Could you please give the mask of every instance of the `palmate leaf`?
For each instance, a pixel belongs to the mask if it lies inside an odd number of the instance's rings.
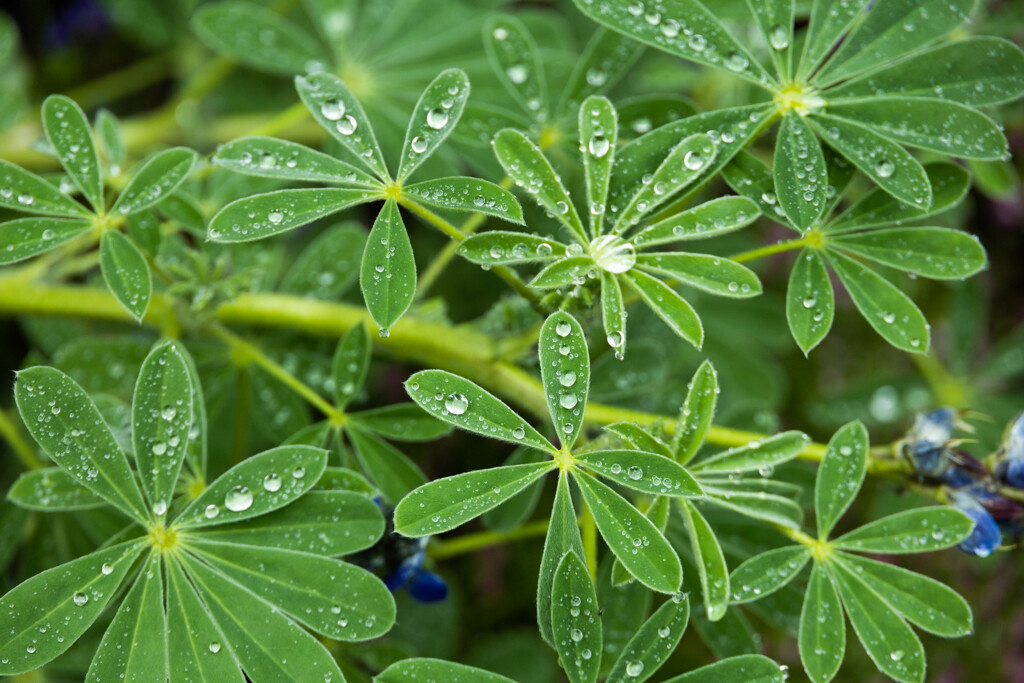
[[[547,113],[545,74],[537,45],[533,37],[520,20],[511,16],[497,16],[484,25],[483,44],[498,80],[524,111],[538,117]]]
[[[76,218],[90,218],[92,214],[88,209],[59,191],[59,189],[41,177],[4,160],[0,160],[0,207],[20,212],[29,212],[40,215]]]
[[[100,683],[111,680],[121,680],[129,682],[162,681],[168,676],[168,644],[166,638],[167,626],[164,605],[162,562],[159,552],[151,552],[144,562],[134,586],[130,589],[102,639],[89,667],[86,679],[86,683]]]
[[[593,477],[577,469],[573,474],[603,538],[623,566],[639,581],[651,589],[660,592],[674,594],[679,590],[682,571],[678,556],[658,528],[619,494]]]
[[[362,568],[326,557],[287,550],[202,542],[203,535],[199,534],[189,540],[190,552],[221,574],[276,607],[315,632],[336,640],[359,641],[378,637],[389,631],[395,620],[395,603],[390,593],[381,580]]]
[[[618,124],[616,110],[607,98],[592,96],[580,104],[578,121],[580,146],[583,163],[591,234],[596,236],[601,234],[606,210],[606,202],[617,142]]]
[[[538,622],[541,635],[550,645],[555,646],[552,623],[553,583],[562,558],[568,554],[573,554],[583,558],[585,553],[574,507],[567,472],[560,471],[538,574],[537,601]]]
[[[285,615],[238,584],[200,562],[186,555],[181,555],[180,559],[192,582],[226,641],[212,643],[208,646],[222,656],[233,656],[252,680],[305,681],[313,677],[317,680],[344,681],[343,676],[336,663],[324,646]]]
[[[858,309],[873,328],[892,345],[902,350],[914,353],[927,353],[930,343],[930,330],[927,322],[917,306],[900,290],[878,274],[850,258],[830,249],[826,257]]]
[[[985,251],[976,237],[957,230],[934,227],[917,227],[913,228],[896,228],[837,235],[828,241],[833,247],[894,268],[932,279],[963,279],[978,272],[988,264]]]
[[[830,441],[818,469],[815,487],[815,513],[819,540],[827,539],[835,525],[852,503],[859,491],[866,475],[869,448],[868,433],[863,424],[857,421],[849,423],[838,430]]]
[[[180,513],[174,524],[180,529],[190,529],[239,521],[265,514],[283,507],[296,500],[316,483],[326,467],[327,453],[322,449],[305,446],[280,446],[248,458],[226,472],[213,482]]]
[[[552,588],[552,609],[551,620],[555,647],[570,683],[596,683],[599,672],[602,649],[602,628],[596,591],[583,560],[575,552],[569,551],[562,558],[555,572]]]
[[[652,494],[678,497],[701,496],[705,493],[698,482],[679,464],[664,455],[633,450],[598,450],[575,456],[576,462],[603,477],[630,488]]]
[[[382,198],[381,194],[361,189],[321,188],[282,190],[254,195],[232,202],[219,211],[211,220],[209,228],[209,239],[218,242],[244,242],[261,239],[293,229],[359,204]]]
[[[676,596],[665,601],[637,631],[633,638],[627,643],[606,680],[610,683],[641,682],[651,677],[672,653],[683,635],[689,618],[689,602],[685,596]]]
[[[0,599],[0,628],[5,635],[0,647],[0,674],[13,675],[33,670],[52,660],[72,646],[96,619],[113,597],[144,546],[139,541],[129,541],[96,552],[43,572],[21,583]]]
[[[827,206],[828,177],[825,160],[820,144],[811,127],[804,117],[791,110],[783,118],[776,143],[773,168],[775,189],[779,205],[798,230],[806,231],[817,223]]]
[[[459,254],[471,262],[483,265],[508,265],[538,262],[543,263],[566,257],[566,246],[552,239],[539,236],[507,231],[488,231],[481,234],[471,235],[459,244]]]
[[[166,510],[170,505],[189,441],[194,399],[189,369],[184,358],[186,351],[177,343],[168,341],[156,345],[144,361],[138,377],[132,407],[132,427],[133,449],[143,491],[158,518],[164,515],[155,512],[159,509]]]
[[[360,269],[360,285],[368,311],[385,336],[390,328],[404,313],[412,302],[416,287],[416,266],[411,244],[395,199],[389,199],[381,210],[370,231]]]
[[[481,179],[465,177],[448,177],[429,180],[403,187],[403,193],[422,203],[439,208],[457,211],[469,211],[494,216],[516,224],[524,224],[521,206],[515,196],[500,186]]]
[[[201,537],[204,541],[289,550],[333,557],[357,552],[371,546],[381,538],[385,525],[381,510],[367,494],[334,490],[330,491],[311,491],[292,503],[276,511],[237,523],[203,528]]]
[[[764,552],[749,559],[738,566],[732,573],[729,581],[731,589],[730,603],[737,604],[756,601],[788,585],[803,569],[811,558],[810,551],[804,546],[788,546]]]
[[[214,164],[247,175],[288,180],[319,182],[334,184],[353,184],[375,189],[380,187],[379,181],[361,169],[323,153],[293,142],[269,137],[241,137],[219,146],[212,160]]]
[[[680,410],[673,436],[672,447],[678,461],[684,465],[692,459],[702,445],[713,420],[719,392],[717,373],[709,361],[704,361],[698,368],[689,384],[686,398]]]
[[[538,147],[519,131],[508,129],[499,132],[494,138],[492,145],[498,161],[507,174],[521,187],[536,198],[539,204],[554,216],[580,244],[587,245],[589,241],[575,206],[550,163]]]
[[[730,596],[730,584],[728,568],[718,539],[703,515],[689,501],[679,501],[678,505],[689,536],[695,563],[698,569],[706,614],[709,620],[716,621],[722,619],[725,615]]]
[[[18,409],[30,434],[59,466],[79,482],[137,521],[144,521],[151,517],[135,481],[127,459],[93,402],[77,383],[60,371],[46,367],[33,367],[19,372],[15,386],[15,397]]]
[[[406,178],[427,158],[433,153],[448,136],[458,123],[470,94],[470,83],[467,75],[461,69],[449,69],[442,72],[427,86],[415,107],[410,120],[402,150],[396,181],[400,183]]]
[[[809,678],[816,683],[832,680],[844,659],[846,630],[842,607],[836,587],[830,574],[821,563],[814,563],[801,613],[799,636],[798,640],[801,659]]]
[[[242,0],[231,0],[203,5],[193,16],[191,26],[202,41],[215,51],[230,58],[261,70],[287,75],[306,72],[311,62],[326,59],[314,40],[305,32],[279,14],[260,5]]]
[[[834,540],[835,547],[845,550],[861,552],[889,554],[916,553],[932,551],[950,547],[961,541],[969,535],[974,525],[973,521],[957,509],[949,506],[937,506],[904,511],[868,523]]]
[[[58,467],[48,467],[22,473],[8,491],[6,498],[18,506],[25,509],[47,511],[88,509],[106,505],[107,501],[82,484],[66,471]]]
[[[665,683],[782,683],[788,678],[788,673],[780,669],[779,665],[762,655],[749,654],[731,657],[667,680]]]
[[[432,535],[451,530],[495,507],[517,494],[557,466],[549,460],[544,462],[522,464],[468,472],[428,483],[415,490],[402,499],[395,511],[395,528],[401,534],[413,537]]]
[[[86,221],[57,218],[32,218],[18,219],[0,223],[0,265],[15,263],[48,251],[87,232],[92,226]]]
[[[450,373],[438,370],[425,370],[413,374],[405,383],[406,391],[415,402],[428,413],[441,420],[462,429],[490,438],[502,440],[552,453],[558,450],[534,428],[499,399],[470,381]]]
[[[541,376],[549,412],[563,451],[568,451],[576,441],[581,431],[587,403],[590,381],[590,359],[585,336],[581,327],[574,317],[560,310],[548,317],[542,325],[538,342]]]
[[[383,494],[385,499],[395,504],[417,487],[426,484],[427,479],[415,464],[406,456],[393,446],[361,428],[350,424],[345,430],[355,450],[356,455],[361,465]]]
[[[123,215],[127,215],[139,212],[165,199],[173,193],[189,175],[196,161],[196,153],[190,149],[179,147],[163,151],[150,158],[132,177],[119,195],[111,211]]]
[[[647,272],[669,278],[716,295],[734,298],[746,298],[758,295],[762,292],[762,286],[755,273],[744,266],[724,258],[703,254],[661,252],[637,255],[637,266]]]
[[[115,230],[105,230],[100,237],[100,263],[103,276],[108,288],[121,305],[139,322],[146,314],[152,294],[152,281],[148,263],[144,255],[130,238]]]
[[[830,330],[834,319],[835,303],[831,281],[823,259],[818,250],[811,248],[804,248],[798,255],[791,272],[786,295],[786,311],[788,326],[795,341],[806,355],[822,341]]]
[[[455,680],[461,683],[514,683],[511,679],[481,669],[439,659],[423,658],[410,658],[391,664],[374,678],[374,683],[448,683]]]
[[[42,104],[42,120],[47,139],[53,147],[62,166],[96,212],[102,212],[105,207],[103,199],[103,185],[98,153],[89,123],[82,109],[70,98],[60,95],[51,95]]]

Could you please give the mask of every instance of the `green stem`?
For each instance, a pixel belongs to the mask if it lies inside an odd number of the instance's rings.
[[[28,469],[37,469],[44,466],[43,462],[38,458],[29,444],[23,437],[15,422],[11,419],[5,411],[0,410],[0,435],[9,445],[14,453]]]
[[[550,520],[544,519],[528,523],[508,532],[487,531],[468,534],[449,539],[436,539],[428,549],[429,556],[434,559],[444,559],[473,552],[488,547],[514,541],[542,536],[546,534]]]
[[[66,94],[86,110],[115,101],[127,95],[147,87],[167,77],[174,62],[174,52],[168,51],[150,56],[70,90]]]
[[[812,241],[808,235],[797,239],[782,241],[775,244],[740,253],[729,257],[733,261],[740,263],[746,262],[811,245]]]
[[[582,504],[583,509],[582,516],[580,523],[585,558],[588,570],[592,580],[596,582],[597,578],[598,558],[598,535],[595,520],[588,504],[583,499]]]

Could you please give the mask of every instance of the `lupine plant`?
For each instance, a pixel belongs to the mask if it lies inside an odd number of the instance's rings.
[[[502,0],[117,0],[52,12],[42,39],[35,6],[0,15],[0,351],[9,376],[0,407],[0,675],[19,681],[466,683],[728,683],[972,677],[996,681],[1016,674],[1020,535],[1024,532],[1024,332],[1018,315],[1021,185],[1011,154],[1024,129],[1024,52],[1014,42],[1024,18],[1013,4],[967,0],[580,0],[521,4]]]

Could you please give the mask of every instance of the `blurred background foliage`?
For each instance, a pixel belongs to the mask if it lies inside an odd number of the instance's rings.
[[[1005,424],[1024,407],[1024,259],[1024,104],[1017,102],[999,110],[1015,160],[969,164],[975,181],[967,200],[938,222],[977,234],[989,251],[990,269],[964,283],[898,279],[932,323],[933,353],[925,357],[895,352],[857,316],[840,288],[835,330],[807,359],[790,339],[783,298],[792,254],[756,262],[766,294],[747,302],[693,297],[707,330],[704,355],[667,333],[649,311],[636,307],[630,318],[632,349],[623,363],[598,343],[592,399],[669,415],[679,408],[690,376],[705,356],[713,361],[722,383],[718,424],[764,432],[796,428],[822,442],[845,421],[863,419],[876,446],[896,440],[917,412],[946,404],[972,410],[976,434],[966,448],[979,456],[993,451]],[[67,93],[91,113],[104,106],[123,120],[130,161],[166,145],[183,143],[209,155],[218,144],[246,134],[271,134],[313,145],[323,144],[322,131],[296,103],[291,65],[238,63],[213,51],[189,26],[201,0],[7,0],[0,15],[0,156],[39,172],[54,172],[57,162],[40,147],[38,105],[48,93]],[[514,111],[483,50],[482,25],[497,12],[513,13],[537,39],[553,103],[596,27],[567,0],[508,2],[501,0],[365,0],[354,26],[328,27],[297,0],[248,1],[285,17],[303,32],[311,57],[342,76],[365,104],[387,155],[393,158],[402,139],[405,121],[423,87],[443,68],[461,66],[472,78],[471,106],[497,107],[536,135],[553,135],[551,156],[571,187],[581,183],[573,163],[573,125]],[[453,589],[448,602],[423,606],[400,594],[398,626],[382,640],[349,648],[351,681],[409,654],[452,658],[529,682],[558,681],[555,657],[535,633],[533,599],[541,543],[524,540],[437,562]],[[10,444],[29,449],[11,411],[13,370],[28,364],[51,364],[68,372],[101,401],[106,418],[127,437],[128,405],[139,365],[157,333],[137,326],[28,316],[0,320],[1,490],[23,470]],[[948,642],[924,634],[931,681],[1024,680],[1024,603],[1019,598],[1024,572],[1022,553],[1013,548],[985,560],[952,552],[909,558],[907,566],[956,587],[975,608],[976,636]],[[308,407],[276,381],[208,340],[188,340],[199,365],[211,418],[211,468],[218,472],[248,454],[281,442],[313,421]],[[196,316],[237,291],[279,291],[303,273],[329,271],[306,249],[323,225],[240,247],[195,242],[196,252],[168,247],[161,257],[182,270]],[[802,677],[794,638],[801,591],[793,587],[713,624],[696,619],[663,674],[683,672],[719,656],[760,649]],[[21,543],[0,543],[0,593],[37,572],[85,553],[120,528],[109,513],[30,515],[4,502],[0,504],[0,539],[23,534]],[[748,103],[759,94],[739,80],[649,49],[609,93],[617,106],[654,93],[678,98],[677,108],[658,112],[654,125],[691,113]],[[528,329],[540,319],[494,277],[456,259],[411,315],[469,325],[502,337]],[[509,455],[504,446],[458,432],[438,442],[403,447],[431,478],[498,464]],[[316,389],[327,391],[333,342],[282,331],[250,331],[247,337]],[[265,181],[216,170],[188,184],[203,222],[228,201],[269,186]],[[502,176],[487,145],[462,129],[432,162],[498,182]],[[986,2],[962,31],[1024,40],[1024,2]],[[871,481],[846,523],[851,526],[921,502],[895,482]],[[401,383],[414,368],[384,357],[373,364],[364,406],[384,405],[404,398]],[[32,680],[80,680],[105,623],[101,620],[88,637]],[[715,253],[730,254],[776,241],[786,233],[764,217],[756,226],[712,242]],[[716,519],[732,567],[757,548],[737,519]],[[714,10],[757,50],[756,30],[743,0],[714,0]],[[340,265],[320,295],[358,303],[353,263]],[[410,230],[421,272],[446,242],[436,231]],[[874,680],[879,676],[860,648],[852,648],[838,680]],[[778,476],[810,484],[814,467],[796,462]],[[530,230],[551,230],[553,223],[529,202],[525,203]],[[631,609],[625,601],[606,605],[605,620]],[[705,200],[729,191],[720,179],[703,191]],[[354,210],[345,219],[367,228],[371,217]],[[772,140],[762,138],[754,151],[768,157]],[[810,3],[798,1],[798,15],[806,17]],[[849,198],[870,189],[865,181]]]

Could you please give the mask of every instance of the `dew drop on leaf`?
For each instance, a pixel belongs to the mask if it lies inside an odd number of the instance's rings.
[[[253,497],[251,492],[246,486],[237,486],[228,491],[225,497],[225,507],[231,511],[236,512],[246,511],[253,504]]]

